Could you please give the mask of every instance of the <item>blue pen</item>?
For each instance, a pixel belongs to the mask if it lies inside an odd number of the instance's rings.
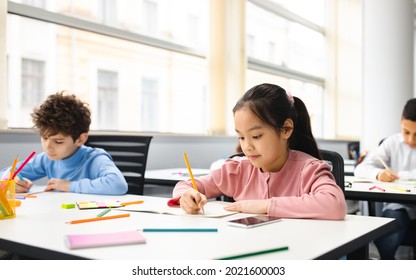
[[[24,182],[24,180],[23,176],[19,173],[17,175],[19,179],[23,182]]]

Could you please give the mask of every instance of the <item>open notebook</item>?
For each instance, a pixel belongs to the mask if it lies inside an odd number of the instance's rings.
[[[29,190],[28,193],[33,194],[35,194],[45,192],[45,190],[47,186],[45,185],[36,185],[32,186]]]
[[[122,211],[145,212],[150,213],[161,214],[182,215],[198,217],[203,217],[216,218],[223,217],[235,214],[238,212],[233,212],[224,210],[224,206],[227,205],[227,202],[217,201],[209,201],[204,207],[204,213],[201,212],[197,214],[188,214],[183,210],[179,207],[171,207],[167,205],[167,201],[162,203],[146,203],[146,199],[145,202],[141,204],[131,205],[125,207],[114,209],[115,210]]]
[[[29,189],[27,193],[22,193],[16,192],[15,195],[17,197],[25,197],[29,195],[32,195],[45,192],[45,190],[47,186],[45,185],[41,186],[37,185],[34,185]]]

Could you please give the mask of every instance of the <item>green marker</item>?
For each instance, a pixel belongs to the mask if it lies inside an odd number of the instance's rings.
[[[254,256],[264,254],[272,253],[281,251],[285,251],[289,249],[288,246],[284,246],[286,247],[282,247],[266,250],[260,251],[243,254],[220,258],[217,260],[230,260],[242,258]]]
[[[110,212],[111,208],[109,208],[101,212],[96,216],[98,217],[102,217],[109,212]]]

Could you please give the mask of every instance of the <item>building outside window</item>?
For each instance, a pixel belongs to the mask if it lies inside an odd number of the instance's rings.
[[[155,79],[146,78],[142,78],[141,82],[142,84],[142,99],[141,106],[138,106],[138,108],[141,108],[141,130],[146,131],[159,131],[160,127],[159,125],[158,110],[157,105],[158,107],[159,100],[158,96],[159,92],[158,85],[158,81]]]
[[[217,105],[209,103],[209,59],[208,55],[209,39],[210,0],[127,0],[123,1],[105,0],[96,2],[67,0],[57,1],[24,1],[28,6],[20,4],[18,0],[9,2],[8,29],[8,59],[10,63],[26,57],[37,57],[44,62],[43,70],[34,68],[44,72],[30,75],[44,78],[43,94],[30,97],[22,92],[22,102],[30,103],[30,98],[42,99],[56,91],[68,90],[78,95],[92,106],[97,115],[91,129],[108,129],[134,131],[149,130],[161,132],[207,134],[210,130],[209,107]],[[245,80],[247,89],[257,84],[267,82],[278,84],[303,99],[310,111],[315,136],[322,137],[324,128],[325,80],[326,67],[324,21],[324,0],[305,1],[301,0],[246,0],[246,43],[247,67]],[[11,114],[10,124],[17,127],[26,127],[30,119]],[[41,40],[31,32],[23,32],[37,25],[42,26]],[[16,80],[17,71],[9,65],[9,82]],[[11,96],[10,110],[17,110],[21,104]]]
[[[39,61],[30,59],[22,59],[22,73],[21,105],[24,107],[31,107],[35,104],[42,103],[45,89],[44,85],[45,81],[45,64],[43,61]]]
[[[102,70],[98,70],[98,96],[97,100],[98,108],[97,107],[98,114],[97,118],[98,124],[98,128],[104,130],[116,130],[118,126],[118,74],[115,72]]]

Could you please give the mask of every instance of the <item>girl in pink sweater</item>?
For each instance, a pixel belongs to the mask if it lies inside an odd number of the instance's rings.
[[[299,99],[288,94],[281,87],[271,84],[261,84],[247,91],[244,96],[240,98],[233,109],[235,126],[239,139],[240,144],[245,156],[229,159],[219,169],[212,171],[209,175],[195,179],[199,191],[194,190],[190,181],[177,182],[172,195],[187,213],[198,213],[206,203],[208,199],[224,195],[231,197],[236,201],[228,206],[225,210],[249,213],[265,214],[287,218],[302,218],[343,220],[346,214],[346,203],[342,189],[336,184],[329,165],[320,159],[319,151],[311,130],[309,114],[303,102]]]

